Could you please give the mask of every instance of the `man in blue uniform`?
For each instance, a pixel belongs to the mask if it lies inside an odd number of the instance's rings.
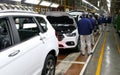
[[[93,27],[93,29],[91,35],[91,44],[94,45],[94,27],[96,23],[96,21],[94,20],[92,15],[88,15],[88,19],[89,19]]]
[[[100,16],[99,15],[98,19],[99,31],[100,34],[103,29],[102,22],[102,17]]]
[[[110,23],[111,25],[111,20],[112,20],[110,16],[108,16],[107,19],[107,31],[109,31]]]
[[[103,26],[103,30],[105,30],[106,22],[106,18],[103,14],[102,16],[102,21],[103,25],[101,26]]]
[[[91,54],[92,53],[91,48],[91,35],[93,27],[89,19],[85,17],[85,14],[83,14],[81,20],[78,21],[78,30],[80,37],[81,45],[82,55],[85,55],[86,51],[85,49],[86,47],[86,43],[87,45],[88,50],[87,48],[88,51],[88,54]]]

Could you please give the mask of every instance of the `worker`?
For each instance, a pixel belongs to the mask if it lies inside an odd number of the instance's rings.
[[[86,47],[86,43],[87,45],[87,52],[88,54],[92,54],[91,45],[91,35],[93,27],[89,19],[85,17],[87,16],[84,14],[83,13],[81,20],[78,21],[78,30],[80,37],[81,47],[82,55],[85,55],[86,53],[86,48],[85,50]]]
[[[93,29],[91,35],[91,43],[93,47],[94,45],[95,42],[94,41],[94,27],[96,23],[95,18],[94,20],[92,15],[88,15],[88,19],[89,19],[93,27]]]
[[[100,16],[99,15],[98,20],[99,32],[100,33],[103,31],[103,27],[102,24],[103,26],[102,21],[102,17]]]
[[[109,31],[109,29],[111,22],[112,19],[111,16],[108,16],[107,19],[107,31]]]
[[[103,28],[103,30],[104,32],[107,24],[106,23],[106,18],[103,14],[102,16],[102,22],[103,26],[102,24]]]

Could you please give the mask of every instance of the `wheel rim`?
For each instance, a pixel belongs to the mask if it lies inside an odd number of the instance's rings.
[[[55,68],[54,63],[55,63],[53,59],[49,59],[51,60],[48,60],[46,67],[46,75],[54,75]]]

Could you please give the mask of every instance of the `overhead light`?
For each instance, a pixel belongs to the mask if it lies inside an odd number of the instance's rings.
[[[52,3],[50,7],[57,8],[59,5],[60,4]]]
[[[38,5],[39,4],[41,0],[25,0],[25,3],[33,4]]]
[[[21,2],[21,0],[10,0],[12,1]]]
[[[85,0],[83,0],[81,1],[87,4],[89,4],[89,2]]]
[[[98,1],[98,8],[100,5],[100,1]]]
[[[112,2],[110,1],[112,0],[107,0],[108,3]]]
[[[96,10],[99,10],[97,7],[93,6]]]
[[[42,6],[50,6],[51,4],[52,3],[47,1],[43,1],[39,4]]]
[[[111,2],[111,0],[107,0],[107,4],[109,12],[110,12]]]
[[[107,6],[110,7],[111,7],[111,1],[109,0],[107,0]]]
[[[98,8],[89,2],[85,0],[83,0],[81,1],[93,7],[97,10],[100,10]]]

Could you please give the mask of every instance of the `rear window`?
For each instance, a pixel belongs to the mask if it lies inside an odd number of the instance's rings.
[[[73,24],[73,19],[68,17],[69,16],[47,16],[47,18],[51,24]]]

